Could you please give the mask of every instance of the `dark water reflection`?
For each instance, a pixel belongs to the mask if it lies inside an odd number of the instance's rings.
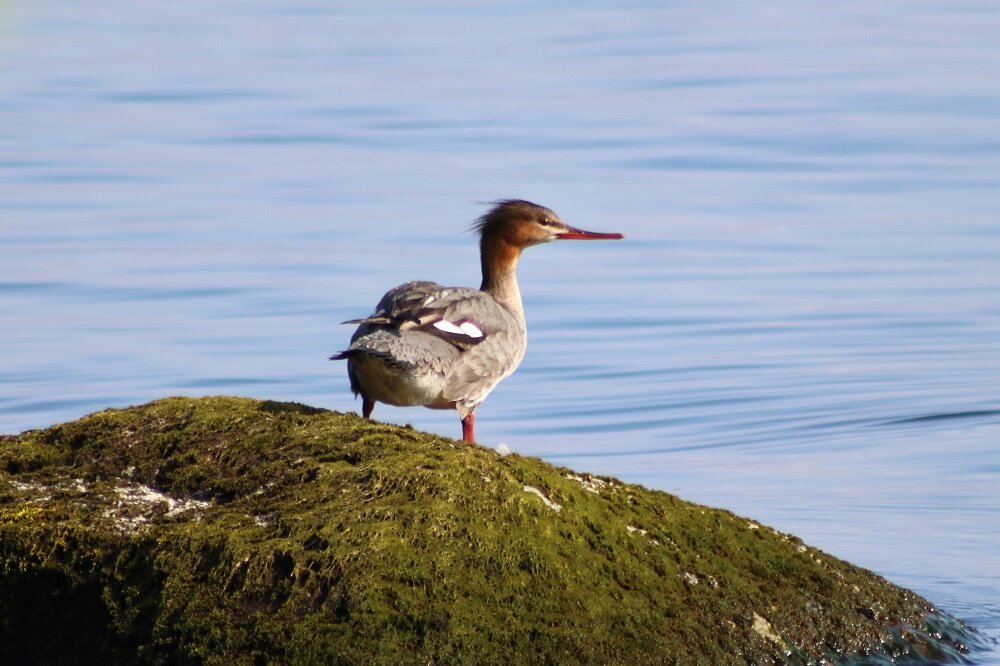
[[[598,473],[612,474],[752,516],[912,587],[996,636],[1000,634],[1000,144],[1000,11],[992,3],[794,5],[608,3],[372,5],[186,3],[135,7],[109,0],[88,5],[15,3],[0,29],[0,431],[18,431],[171,394],[243,394],[355,410],[341,367],[325,361],[351,333],[337,322],[366,314],[387,287],[415,277],[466,286],[478,284],[475,243],[463,230],[490,199],[517,195],[547,204],[581,227],[625,232],[625,243],[550,246],[528,250],[520,268],[531,337],[526,362],[485,403],[477,429],[482,440]],[[460,431],[452,414],[379,407],[376,416],[454,435]]]

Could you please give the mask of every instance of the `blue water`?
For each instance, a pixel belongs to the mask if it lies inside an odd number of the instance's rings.
[[[386,288],[415,277],[474,287],[479,281],[475,241],[465,230],[491,199],[520,196],[547,205],[581,228],[626,233],[626,241],[530,248],[519,267],[531,339],[522,368],[495,391],[478,413],[479,440],[588,471],[617,476],[751,516],[917,591],[1000,639],[1000,6],[990,2],[775,3],[505,2],[481,8],[447,0],[429,3],[209,2],[194,3],[8,2],[0,4],[0,432],[16,432],[169,395],[239,394],[356,410],[342,367],[325,359],[345,346],[351,330],[338,322],[367,314]],[[460,429],[453,414],[378,406],[376,417],[458,437]],[[976,655],[977,664],[1000,664],[999,649]]]

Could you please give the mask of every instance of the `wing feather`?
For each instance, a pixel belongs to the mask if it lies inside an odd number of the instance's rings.
[[[383,326],[403,332],[413,330],[423,331],[463,348],[480,344],[505,324],[498,309],[502,307],[482,292],[476,289],[443,287],[437,283],[426,281],[413,281],[393,288],[384,295],[371,315],[365,318],[350,320],[343,323],[374,326]]]
[[[469,413],[489,394],[499,381],[513,372],[523,357],[525,346],[524,322],[487,294],[477,289],[444,287],[433,282],[415,281],[398,286],[385,294],[369,317],[345,322],[359,325],[352,337],[350,348],[333,358],[350,360],[356,353],[376,357],[389,366],[405,371],[431,372],[441,378],[441,398],[447,403],[454,403],[462,415]],[[357,383],[352,376],[352,388]]]

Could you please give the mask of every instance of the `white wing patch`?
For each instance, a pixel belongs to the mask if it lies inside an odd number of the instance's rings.
[[[457,325],[444,319],[434,322],[433,326],[442,332],[465,336],[469,338],[478,339],[484,336],[483,332],[473,323],[469,321],[463,321]]]
[[[458,326],[446,320],[441,319],[432,325],[440,331],[454,334],[465,335],[465,332]]]
[[[469,321],[462,322],[459,327],[464,334],[472,338],[479,338],[483,337],[483,333],[476,325]]]

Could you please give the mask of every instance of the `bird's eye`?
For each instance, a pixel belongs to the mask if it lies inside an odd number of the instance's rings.
[[[538,222],[543,226],[553,226],[554,224],[553,220],[552,220],[548,218],[543,218]]]

